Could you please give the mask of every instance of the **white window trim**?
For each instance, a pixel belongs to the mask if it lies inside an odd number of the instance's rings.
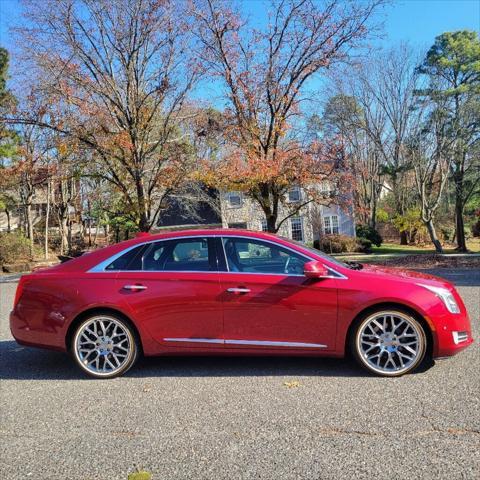
[[[324,234],[329,235],[336,235],[340,234],[340,226],[339,215],[335,214],[331,214],[333,215],[327,215],[323,216],[323,226]],[[336,218],[336,225],[334,225],[333,219]],[[334,233],[334,226],[337,230],[337,233]],[[329,225],[327,227],[327,220],[328,218],[328,223]]]
[[[294,217],[290,218],[290,233],[292,240],[294,240],[293,231],[293,222],[299,219],[300,223],[301,240],[296,240],[304,243],[305,239],[304,224],[303,217],[299,216],[298,217]]]

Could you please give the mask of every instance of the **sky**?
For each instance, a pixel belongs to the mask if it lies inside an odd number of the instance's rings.
[[[480,0],[393,0],[392,4],[386,8],[385,37],[381,44],[394,44],[401,41],[407,41],[419,46],[429,46],[437,35],[445,31],[464,29],[480,30]],[[21,21],[21,0],[0,0],[0,44],[7,48],[13,48],[13,40],[9,32],[9,26]],[[265,10],[262,7],[262,0],[243,0],[244,8],[254,15]]]
[[[480,31],[480,0],[391,0],[391,4],[386,7],[383,15],[384,25],[382,37],[374,42],[386,47],[395,45],[405,41],[418,48],[426,50],[433,43],[436,36],[446,31],[465,29]],[[13,25],[21,24],[21,0],[0,0],[0,45],[10,50],[14,49],[14,40],[8,29]],[[260,23],[265,22],[265,3],[261,0],[239,0],[243,10]],[[197,98],[208,98],[219,91],[207,92],[204,86],[197,94]]]

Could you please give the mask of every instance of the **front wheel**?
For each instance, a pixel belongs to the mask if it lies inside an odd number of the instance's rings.
[[[415,318],[405,312],[389,310],[390,311],[377,311],[360,321],[351,339],[351,347],[356,359],[364,368],[377,375],[391,377],[403,375],[415,369],[423,360],[426,350],[426,337],[423,328]]]
[[[72,353],[78,365],[89,375],[96,378],[110,378],[118,376],[126,372],[135,362],[138,352],[138,347],[134,332],[128,323],[123,318],[110,315],[96,315],[88,318],[81,323],[76,330],[72,340]]]

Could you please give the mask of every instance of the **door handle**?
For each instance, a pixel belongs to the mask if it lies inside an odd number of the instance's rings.
[[[146,290],[147,288],[146,286],[142,285],[125,285],[124,284],[123,289],[133,291],[137,291]]]
[[[247,288],[241,287],[238,287],[234,288],[229,288],[228,287],[227,292],[232,293],[239,293],[237,294],[244,293],[249,293],[251,290]]]

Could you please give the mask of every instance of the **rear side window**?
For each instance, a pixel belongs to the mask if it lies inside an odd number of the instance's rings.
[[[116,259],[105,268],[106,271],[138,270],[142,270],[142,256],[144,251],[146,247],[145,245],[141,245],[128,251]]]
[[[143,260],[143,269],[150,271],[210,271],[215,269],[214,266],[213,244],[209,243],[208,238],[186,238],[175,240],[158,242],[153,244],[145,254]]]
[[[196,238],[187,238],[154,242],[138,246],[126,252],[110,263],[104,270],[108,271],[213,271],[217,270],[216,261],[215,248],[214,243],[212,238],[194,237]]]

